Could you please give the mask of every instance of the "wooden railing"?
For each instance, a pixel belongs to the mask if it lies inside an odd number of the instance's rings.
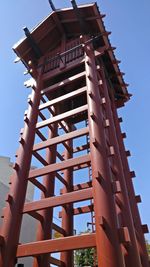
[[[70,63],[70,62],[75,60],[83,56],[84,53],[83,50],[82,46],[80,46],[80,39],[74,39],[76,40],[72,40],[67,43],[66,44],[66,51],[62,53],[60,51],[60,47],[56,49],[49,53],[45,59],[45,63],[44,72],[45,73],[49,71],[53,70],[60,67],[60,63],[65,64],[63,65]]]

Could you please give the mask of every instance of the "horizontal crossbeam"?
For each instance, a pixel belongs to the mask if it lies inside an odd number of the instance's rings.
[[[29,178],[27,179],[30,179],[45,175],[58,171],[77,166],[87,163],[90,164],[90,154],[82,156],[81,156],[77,158],[72,158],[62,162],[52,164],[39,169],[31,170],[30,170],[29,174]]]
[[[92,205],[87,205],[89,206],[78,207],[73,209],[73,215],[85,214],[86,213],[93,212],[93,210],[94,206]],[[62,212],[59,212],[59,218],[62,218]]]
[[[78,96],[82,94],[86,91],[87,87],[85,85],[85,87],[78,89],[74,91],[61,96],[50,101],[45,102],[47,103],[42,104],[39,106],[39,110],[42,110],[49,107],[62,102],[66,100],[68,100],[76,96]]]
[[[76,165],[73,169],[73,171],[77,171],[81,169],[83,169],[89,167],[89,164],[88,163],[85,163],[81,164],[77,166]]]
[[[76,80],[83,78],[85,76],[85,72],[86,71],[82,72],[73,76],[72,76],[67,79],[57,83],[42,90],[41,93],[42,95],[47,93],[52,92],[61,88],[62,87],[63,87],[72,83]]]
[[[93,211],[94,206],[92,205],[87,205],[89,206],[79,207],[78,207],[73,210],[73,214],[76,215],[88,213]]]
[[[88,189],[81,190],[79,191],[67,193],[60,196],[51,197],[28,203],[27,202],[24,206],[23,213],[29,213],[33,211],[36,211],[48,208],[60,206],[67,204],[72,203],[78,202],[90,199],[92,199],[92,188],[88,188]]]
[[[54,253],[62,251],[79,249],[84,248],[95,247],[96,245],[96,240],[95,233],[90,233],[92,234],[85,234],[78,236],[74,236],[62,238],[51,240],[47,240],[43,241],[35,242],[19,245],[17,251],[17,258],[24,257],[35,256],[48,253]]]
[[[76,191],[88,188],[92,187],[92,181],[90,181],[85,183],[74,185],[73,189],[75,190],[73,191]]]
[[[76,153],[89,149],[90,145],[89,143],[81,146],[77,147],[76,147],[73,149],[73,153]]]
[[[56,138],[49,139],[45,141],[38,144],[35,144],[33,148],[33,151],[35,151],[43,149],[51,146],[54,145],[61,143],[62,143],[71,139],[81,137],[79,136],[87,135],[89,132],[89,128],[87,127],[85,128],[84,128],[70,132],[66,134],[60,136],[54,137]]]
[[[36,124],[36,129],[38,129],[42,128],[46,126],[48,126],[53,123],[58,122],[70,117],[78,114],[87,110],[88,106],[86,105],[79,107],[69,111],[65,112],[62,114],[60,114],[49,119],[43,121]]]
[[[73,186],[73,191],[76,191],[88,188],[92,187],[92,181],[88,181],[90,182],[80,183],[82,184],[77,184]],[[63,189],[61,189],[60,192],[60,194],[63,194]]]

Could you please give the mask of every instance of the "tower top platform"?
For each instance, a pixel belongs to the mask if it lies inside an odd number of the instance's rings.
[[[102,57],[103,61],[109,77],[110,82],[113,88],[116,93],[118,100],[121,99],[121,102],[125,102],[129,100],[130,96],[127,90],[127,84],[124,82],[123,75],[118,65],[119,61],[116,59],[113,48],[108,37],[110,33],[106,31],[103,20],[104,15],[101,14],[96,2],[84,5],[79,5],[76,10],[72,8],[57,9],[57,10],[53,12],[37,25],[31,32],[26,28],[24,29],[26,37],[22,39],[14,45],[13,50],[25,65],[28,69],[28,63],[30,60],[37,64],[38,64],[41,57],[46,56],[50,54],[59,47],[63,37],[68,41],[78,38],[82,35],[88,35],[90,39],[95,37],[94,44],[95,48],[100,47],[104,47],[105,51]]]

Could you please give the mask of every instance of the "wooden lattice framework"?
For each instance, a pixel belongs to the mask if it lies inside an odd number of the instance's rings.
[[[10,180],[10,191],[6,199],[7,205],[3,213],[3,222],[0,234],[0,267],[14,267],[18,258],[32,256],[34,260],[33,267],[47,267],[51,264],[67,267],[73,266],[73,251],[81,248],[96,247],[98,264],[99,267],[149,267],[144,237],[144,233],[147,229],[146,225],[141,225],[137,204],[139,197],[135,196],[132,180],[134,172],[130,171],[127,159],[129,152],[125,150],[123,139],[126,135],[121,132],[120,126],[121,118],[118,118],[117,109],[123,106],[130,97],[123,79],[123,75],[118,66],[119,61],[115,58],[113,50],[108,38],[109,33],[105,29],[101,15],[96,4],[90,4],[72,8],[55,11],[31,32],[25,27],[26,38],[15,46],[14,50],[25,65],[35,81],[31,86],[30,81],[25,84],[32,87],[32,92],[28,99],[29,107],[24,116],[24,126],[20,134],[20,144],[14,169],[15,173]],[[18,244],[23,214],[28,214],[38,221],[36,242],[24,244]],[[85,213],[92,213],[93,232],[74,236],[73,217]],[[33,183],[41,192],[41,199],[30,203],[25,203],[26,192],[28,183]],[[90,176],[85,183],[75,184],[73,178],[75,172],[88,167]],[[58,214],[62,222],[61,228],[53,222],[53,209],[58,206],[62,206],[62,211]],[[36,169],[30,170],[32,156],[36,158],[42,166]],[[74,140],[84,136],[88,141],[80,146],[74,147]],[[60,195],[55,195],[55,180],[59,180],[62,184]],[[52,234],[53,228],[63,236],[57,239],[53,239]],[[80,201],[91,200],[90,205],[80,207]],[[50,255],[54,252],[61,252],[59,260]],[[60,154],[59,144],[63,145],[64,151]],[[79,209],[73,206],[79,201]],[[41,142],[36,142],[38,136]],[[43,177],[42,182],[37,178]]]

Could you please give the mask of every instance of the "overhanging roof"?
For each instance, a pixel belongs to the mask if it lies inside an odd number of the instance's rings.
[[[52,50],[60,44],[63,34],[69,39],[81,35],[81,26],[79,21],[73,8],[66,8],[64,9],[57,10],[53,12],[47,17],[30,32],[32,38],[40,50],[42,55],[44,55]],[[96,3],[89,4],[83,5],[78,6],[80,13],[81,18],[85,21],[86,25],[89,35],[96,36],[106,31],[100,12]],[[106,64],[107,70],[110,75],[112,84],[117,88],[116,90],[120,96],[124,98],[124,102],[129,99],[129,95],[117,62],[114,53],[112,49],[105,51],[104,59]],[[13,49],[19,58],[20,57],[24,64],[27,66],[29,60],[35,61],[35,54],[33,48],[30,43],[27,37],[26,37],[14,45]],[[102,35],[99,41],[103,47],[104,46],[111,47],[111,45],[108,37],[106,33],[106,35]]]

